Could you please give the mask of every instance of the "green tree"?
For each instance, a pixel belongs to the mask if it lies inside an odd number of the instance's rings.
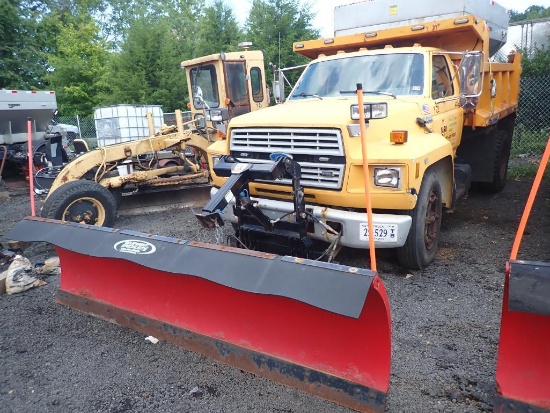
[[[69,23],[61,28],[57,37],[56,54],[49,54],[49,63],[51,70],[47,77],[52,88],[56,91],[58,98],[58,105],[63,115],[92,114],[92,108],[100,103],[102,95],[107,94],[109,89],[106,79],[106,66],[109,57],[105,43],[98,35],[99,29],[93,20],[83,15],[79,18],[79,22]]]
[[[20,45],[20,34],[23,22],[18,13],[18,3],[14,0],[0,0],[0,87],[15,88],[19,86],[22,80],[16,70],[19,65],[19,60],[17,56],[17,52]]]
[[[289,67],[307,63],[308,59],[293,52],[293,42],[319,38],[319,32],[311,26],[312,19],[316,16],[311,12],[311,4],[300,5],[298,0],[253,0],[249,16],[246,21],[245,26],[247,40],[252,41],[255,49],[263,49],[266,53],[266,62],[282,67]],[[288,73],[292,82],[296,80],[297,74]]]
[[[525,10],[525,12],[521,13],[511,9],[510,16],[510,22],[516,22],[528,20],[533,20],[537,19],[550,17],[550,7],[545,7],[536,5],[532,5]]]
[[[55,35],[50,24],[41,13],[39,5],[21,0],[0,0],[0,87],[23,89],[36,89],[45,88],[47,84],[44,79],[47,72],[47,59],[46,55],[51,49],[55,41]]]
[[[535,45],[533,50],[520,50],[522,54],[522,77],[543,76],[550,75],[550,50],[548,47]],[[546,41],[550,42],[550,38]]]
[[[177,32],[173,27],[169,18],[153,18],[144,16],[132,22],[129,28],[128,33],[119,53],[113,57],[109,77],[113,92],[109,98],[105,99],[105,103],[116,104],[163,104],[163,110],[168,112],[182,107],[185,93],[185,74],[180,68],[180,62],[185,58],[181,40]]]
[[[101,6],[94,15],[100,27],[103,36],[116,50],[121,42],[125,41],[133,24],[143,18],[157,19],[166,18],[171,19],[173,28],[178,32],[181,37],[184,32],[189,32],[189,37],[192,45],[196,35],[196,23],[200,14],[200,11],[204,9],[205,0],[87,0],[92,2],[97,1],[102,1]],[[100,11],[108,9],[108,13]]]
[[[205,55],[227,51],[234,51],[238,50],[238,42],[242,39],[242,34],[231,8],[225,5],[222,0],[215,0],[213,4],[205,9],[203,15],[200,20],[197,45],[196,49],[198,54]]]

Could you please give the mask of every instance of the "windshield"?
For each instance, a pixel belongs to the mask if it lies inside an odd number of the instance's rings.
[[[190,74],[193,97],[193,103],[196,109],[203,109],[203,102],[210,108],[219,106],[218,90],[215,66],[210,64],[208,65],[192,68]]]
[[[311,64],[305,71],[288,99],[294,100],[315,97],[320,98],[347,95],[355,92],[357,83],[362,83],[364,93],[373,93],[395,95],[422,95],[424,91],[424,60],[422,54],[411,53],[409,54],[388,54],[351,57],[322,61]]]

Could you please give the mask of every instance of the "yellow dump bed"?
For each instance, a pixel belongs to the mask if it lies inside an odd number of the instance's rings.
[[[492,124],[517,110],[521,69],[521,58],[519,54],[510,55],[508,63],[495,63],[489,61],[489,52],[490,30],[486,21],[468,13],[467,15],[418,24],[395,27],[336,37],[294,43],[293,48],[295,52],[314,59],[320,56],[390,47],[396,48],[417,45],[424,47],[434,47],[450,54],[455,64],[459,63],[463,51],[480,51],[484,53],[485,58],[483,91],[476,109],[470,110],[465,118],[465,126],[484,127]]]

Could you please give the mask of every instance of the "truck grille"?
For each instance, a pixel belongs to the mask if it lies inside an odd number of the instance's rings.
[[[345,159],[340,129],[276,129],[238,128],[232,130],[230,144],[231,155],[240,160],[255,163],[269,162],[269,154],[278,152],[292,155],[293,159],[300,163],[302,170],[301,184],[305,187],[313,187],[329,189],[341,189],[345,167]],[[285,184],[291,184],[290,179],[276,181]]]

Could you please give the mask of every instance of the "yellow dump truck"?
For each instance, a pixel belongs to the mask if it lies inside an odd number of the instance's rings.
[[[235,118],[229,124],[227,138],[214,143],[208,150],[212,177],[217,188],[221,187],[227,178],[216,173],[215,164],[220,159],[252,165],[265,164],[283,155],[301,165],[300,182],[302,186],[308,239],[338,246],[368,249],[368,228],[365,206],[364,161],[368,163],[375,246],[379,248],[396,248],[400,263],[410,269],[423,269],[436,256],[443,210],[453,208],[474,182],[491,191],[500,191],[505,183],[518,99],[521,69],[519,53],[510,54],[507,63],[492,62],[490,58],[506,40],[508,11],[493,2],[466,0],[451,3],[426,0],[415,2],[378,0],[337,7],[335,11],[335,37],[294,43],[294,51],[312,59],[283,104]],[[296,220],[294,187],[288,175],[282,179],[255,179],[243,193],[245,198],[273,222]],[[224,219],[231,221],[236,230],[236,244],[253,249],[272,249],[283,254],[289,239],[245,213],[242,203],[235,207],[235,197],[227,196],[229,204],[225,209]],[[362,83],[368,159],[363,159],[360,132],[357,87]]]

